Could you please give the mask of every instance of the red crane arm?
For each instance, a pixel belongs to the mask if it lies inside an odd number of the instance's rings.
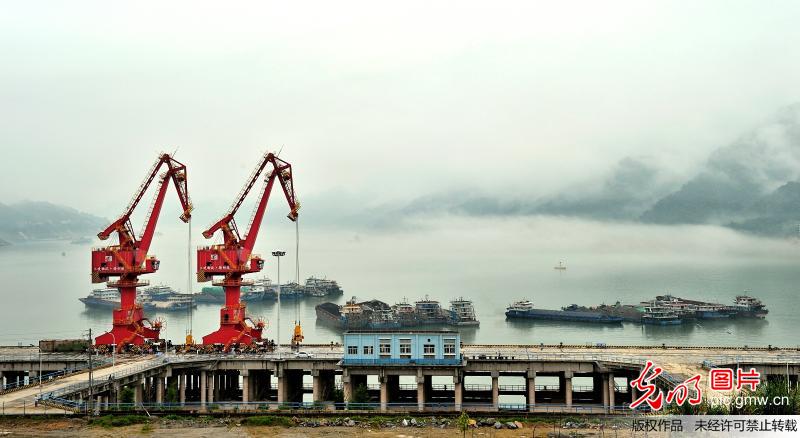
[[[193,208],[189,195],[186,170],[186,166],[174,159],[168,154],[161,154],[154,164],[128,205],[124,213],[104,230],[97,234],[102,241],[108,239],[112,232],[117,231],[119,235],[119,246],[134,246],[142,250],[146,253],[152,240],[170,178],[174,182],[183,211],[180,218],[183,222],[188,222]],[[161,175],[159,182],[159,189],[148,212],[144,227],[138,243],[131,227],[130,217],[159,171],[163,165],[167,165],[167,171]]]
[[[297,218],[300,205],[296,198],[293,186],[291,168],[290,164],[280,159],[272,153],[267,153],[258,164],[226,215],[203,232],[204,237],[209,238],[218,230],[222,229],[225,239],[225,245],[229,247],[237,247],[245,249],[246,254],[245,259],[252,252],[269,198],[272,187],[276,179],[279,181],[290,209],[288,218],[294,222]],[[247,232],[243,237],[239,235],[234,216],[260,175],[270,163],[272,168],[269,174],[265,179],[266,184],[252,216]]]

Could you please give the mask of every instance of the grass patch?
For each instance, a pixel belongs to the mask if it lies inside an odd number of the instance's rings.
[[[107,428],[114,427],[121,427],[139,424],[147,423],[150,421],[147,417],[139,415],[129,415],[117,416],[108,415],[96,418],[90,420],[89,424]]]
[[[243,419],[241,423],[245,425],[252,426],[276,426],[289,427],[293,426],[293,422],[288,418],[280,416],[255,416],[249,417]]]

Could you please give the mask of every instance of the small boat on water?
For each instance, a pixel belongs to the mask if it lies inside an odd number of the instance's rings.
[[[683,323],[683,321],[675,310],[668,308],[670,307],[654,305],[652,306],[648,306],[644,308],[644,313],[642,317],[642,323],[649,325],[679,325]]]
[[[425,298],[414,302],[415,316],[419,324],[423,325],[432,324],[445,324],[449,322],[449,316],[443,310],[439,301],[429,299],[426,294]]]
[[[554,269],[560,271],[564,271],[567,269],[566,265],[564,265],[563,261],[559,261],[558,265],[554,267]]]
[[[574,310],[578,307],[573,308],[567,307],[561,310],[538,309],[534,307],[532,302],[528,300],[521,300],[515,302],[506,308],[505,316],[509,319],[529,319],[559,321],[585,322],[596,323],[621,323],[623,318],[616,316],[612,316],[597,312]]]
[[[710,304],[697,305],[695,308],[695,315],[700,319],[718,319],[727,318],[731,317],[732,313],[727,310],[727,306],[722,305],[718,304]]]
[[[322,297],[330,295],[342,295],[343,291],[336,281],[325,278],[312,277],[306,278],[305,287],[308,294],[315,297]]]
[[[481,325],[477,319],[473,303],[471,300],[467,300],[461,297],[450,301],[450,312],[453,325],[462,326],[476,326]]]
[[[733,308],[736,312],[736,316],[758,318],[762,319],[766,317],[768,311],[763,303],[757,298],[747,295],[737,295],[735,299]]]

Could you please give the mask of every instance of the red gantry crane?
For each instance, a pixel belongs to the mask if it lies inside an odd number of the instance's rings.
[[[254,322],[246,316],[246,305],[240,302],[240,286],[253,283],[242,279],[243,275],[261,271],[265,260],[252,252],[255,244],[271,191],[276,180],[280,184],[289,206],[290,212],[287,217],[293,221],[297,220],[299,207],[294,190],[291,165],[271,153],[266,153],[260,161],[225,216],[202,233],[205,238],[210,238],[220,229],[225,243],[199,248],[197,254],[197,278],[199,282],[206,282],[217,276],[223,277],[212,284],[224,287],[225,304],[220,313],[220,329],[203,337],[203,344],[223,344],[225,352],[234,344],[249,344],[260,340],[264,325],[263,321]],[[265,184],[252,215],[245,235],[241,235],[233,217],[265,168]]]
[[[120,308],[113,311],[113,327],[111,331],[96,337],[96,345],[107,345],[116,344],[118,351],[128,344],[141,345],[148,340],[158,339],[161,325],[159,321],[151,323],[144,315],[143,308],[136,303],[136,287],[148,285],[146,281],[137,279],[140,275],[153,273],[158,270],[160,261],[155,257],[147,254],[155,232],[156,225],[170,180],[174,183],[183,211],[180,218],[184,223],[189,221],[193,207],[189,198],[186,167],[168,154],[164,153],[159,156],[122,215],[98,235],[99,239],[107,240],[113,233],[117,234],[119,244],[92,250],[92,283],[107,282],[108,287],[115,287],[119,289],[121,300]],[[145,219],[142,231],[137,239],[133,229],[130,217],[159,171],[165,165],[167,170],[158,177],[158,189]],[[118,276],[117,280],[109,279]]]

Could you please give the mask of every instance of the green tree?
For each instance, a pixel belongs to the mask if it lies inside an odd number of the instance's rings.
[[[367,386],[363,384],[359,384],[353,391],[351,398],[349,402],[354,404],[363,407],[370,402],[370,398]]]
[[[178,402],[177,382],[173,381],[167,388],[165,395],[165,402],[173,404]]]
[[[458,429],[462,431],[462,436],[464,437],[466,436],[466,432],[469,428],[470,424],[470,418],[466,411],[462,411],[461,414],[457,420]]]
[[[133,389],[129,387],[124,387],[121,391],[120,398],[120,402],[124,404],[133,404],[134,402],[135,394]]]
[[[342,390],[340,389],[335,389],[333,392],[332,398],[335,403],[343,403],[344,401],[344,394]]]

